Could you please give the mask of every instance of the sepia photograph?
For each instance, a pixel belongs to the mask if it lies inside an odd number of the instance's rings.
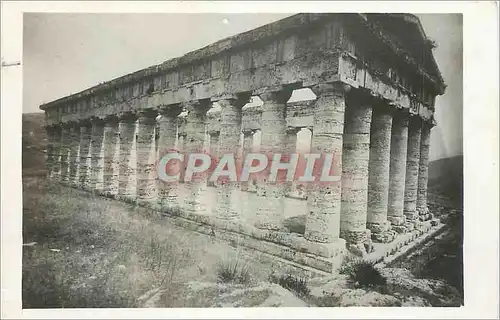
[[[333,8],[325,11],[255,12],[22,12],[22,84],[20,165],[22,238],[20,296],[22,309],[149,308],[186,308],[389,307],[464,308],[464,272],[464,211],[464,196],[464,13],[337,11]],[[21,68],[2,54],[2,78],[6,69]],[[2,199],[10,187],[2,180]]]

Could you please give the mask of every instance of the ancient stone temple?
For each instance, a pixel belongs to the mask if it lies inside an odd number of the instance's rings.
[[[430,131],[433,126],[435,97],[444,93],[445,86],[432,53],[434,43],[426,37],[418,18],[409,14],[314,14],[296,15],[220,41],[180,57],[112,80],[41,106],[45,112],[48,137],[48,166],[50,179],[113,198],[152,208],[182,226],[206,233],[273,256],[297,267],[333,272],[347,253],[378,259],[427,234],[438,224],[427,209],[427,176]],[[326,186],[304,185],[294,182],[280,185],[258,180],[224,183],[199,179],[168,185],[158,179],[156,169],[159,158],[170,148],[185,152],[235,153],[240,158],[250,152],[270,151],[291,152],[298,150],[298,136],[309,138],[305,152],[336,154],[334,169],[341,173],[341,180]],[[308,88],[316,97],[309,101],[289,101],[294,92]]]

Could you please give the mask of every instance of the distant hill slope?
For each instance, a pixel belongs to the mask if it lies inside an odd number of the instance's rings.
[[[461,206],[463,194],[463,155],[435,160],[429,163],[429,176],[428,189],[431,193],[444,196],[448,198],[455,203]]]
[[[45,117],[44,113],[31,113],[22,115],[22,165],[23,175],[42,174],[46,171],[46,163],[45,156],[47,140],[46,133],[44,127]]]

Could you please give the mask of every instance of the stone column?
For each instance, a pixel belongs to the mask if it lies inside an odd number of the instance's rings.
[[[394,239],[394,235],[390,230],[390,223],[387,219],[389,188],[390,156],[391,142],[392,120],[392,112],[389,106],[381,104],[375,105],[372,114],[372,120],[370,132],[370,151],[369,168],[368,191],[368,199],[367,228],[371,230],[372,238],[376,241],[385,243],[390,242]]]
[[[296,153],[297,145],[297,136],[298,132],[302,129],[299,127],[288,127],[286,131],[286,136],[284,144],[284,149],[285,153],[289,154],[293,154]],[[291,193],[293,189],[294,181],[287,181],[285,182],[286,186],[285,195],[287,196]]]
[[[254,192],[259,196],[265,196],[266,189],[265,188],[265,184],[262,178],[259,177],[259,174],[254,174],[253,178],[251,182],[252,183],[249,187],[249,191]],[[256,153],[261,152],[262,138],[262,129],[258,129],[254,131],[252,152]],[[255,143],[256,140],[260,142],[257,144]],[[262,107],[259,109],[262,111]],[[261,112],[260,112],[261,115],[263,113]]]
[[[186,134],[183,132],[178,134],[178,149],[180,153],[185,153],[186,149],[185,148]],[[180,174],[179,182],[184,183],[185,165],[184,163]]]
[[[178,150],[182,152],[184,151],[185,145],[184,147],[185,134],[183,133],[179,133],[178,136]]]
[[[287,127],[286,132],[285,142],[285,146],[284,148],[286,152],[290,153],[294,153],[296,152],[297,144],[297,133],[302,129],[299,127]]]
[[[103,160],[103,147],[104,125],[104,121],[101,119],[92,119],[91,148],[91,177],[90,184],[91,190],[98,193],[102,192],[103,188],[103,169],[104,165]]]
[[[83,189],[90,190],[91,180],[91,160],[92,156],[91,149],[91,139],[92,127],[89,121],[82,121],[80,124],[80,141],[79,164],[79,186]]]
[[[79,156],[80,148],[80,130],[78,125],[74,124],[70,128],[70,156],[69,179],[69,183],[73,186],[78,186],[79,180],[78,173],[79,175],[79,164],[80,160]]]
[[[47,137],[46,158],[46,162],[47,178],[52,180],[53,176],[54,164],[55,156],[54,151],[55,153],[55,130],[54,126],[45,126],[46,135]]]
[[[157,112],[153,110],[149,109],[140,112],[138,118],[137,141],[137,176],[137,199],[138,203],[149,204],[155,200],[156,194],[156,165],[155,142],[155,129]]]
[[[407,150],[406,171],[405,178],[404,209],[403,211],[406,218],[407,222],[415,222],[418,218],[416,203],[417,201],[418,179],[420,155],[421,124],[421,122],[418,116],[411,116],[409,121]]]
[[[177,131],[177,118],[182,110],[179,105],[173,105],[160,109],[161,118],[159,120],[159,139],[158,143],[159,155],[159,160],[166,154],[169,152],[173,152],[175,146]],[[158,179],[157,182],[158,198],[158,202],[163,211],[178,206],[178,197],[179,181],[171,182],[165,182]]]
[[[209,152],[211,156],[217,158],[219,155],[219,150],[220,132],[218,131],[212,131],[210,132],[209,133],[209,138],[210,136],[209,145],[210,145]]]
[[[405,222],[405,217],[403,213],[404,203],[404,195],[406,168],[408,133],[408,112],[405,110],[397,110],[393,118],[391,137],[391,156],[390,163],[388,213],[388,219],[391,223],[395,231],[400,232],[404,232],[407,230],[404,226]]]
[[[105,119],[103,149],[104,147],[104,156],[103,179],[103,191],[104,195],[115,198],[118,194],[119,180],[119,145],[118,141],[119,139],[118,116],[110,116]]]
[[[60,158],[61,164],[61,171],[60,175],[61,179],[61,182],[65,183],[69,183],[69,168],[71,145],[71,124],[66,123],[62,125],[61,138],[61,154]]]
[[[420,152],[419,170],[418,177],[418,185],[417,206],[417,210],[420,216],[420,220],[426,221],[431,218],[429,212],[427,208],[427,194],[428,172],[429,153],[431,125],[429,123],[423,122],[421,131]]]
[[[210,107],[210,102],[206,100],[202,101],[191,101],[185,104],[185,109],[189,112],[186,118],[185,131],[184,129],[185,136],[183,140],[183,147],[185,151],[185,160],[186,164],[190,153],[203,153],[204,149],[205,128],[206,114]],[[185,181],[185,183],[188,194],[185,200],[185,208],[188,212],[195,213],[200,213],[206,211],[206,206],[201,201],[201,195],[206,189],[206,176],[202,175],[194,175],[190,181]]]
[[[56,181],[60,181],[61,177],[61,158],[62,136],[62,127],[59,125],[55,125],[54,128],[53,158],[52,163],[53,165],[51,173],[52,178]]]
[[[219,149],[218,155],[221,157],[225,154],[231,154],[235,159],[236,168],[239,166],[237,155],[240,144],[240,138],[242,119],[242,108],[248,101],[248,96],[237,98],[237,97],[220,100],[217,101],[221,107],[221,115]],[[216,210],[217,218],[225,220],[234,220],[238,217],[238,213],[232,208],[231,198],[234,190],[238,188],[238,181],[230,181],[226,176],[217,181],[217,206]]]
[[[247,155],[247,154],[252,152],[253,140],[253,135],[254,131],[252,130],[245,130],[243,131],[242,131],[244,136],[243,141],[243,147],[242,145],[243,150],[242,154],[244,160]],[[252,184],[251,177],[249,177],[248,181],[243,181],[240,183],[241,187],[241,191],[250,191],[248,187]]]
[[[126,200],[135,200],[136,196],[136,139],[136,115],[133,113],[125,113],[120,116],[119,125],[119,157],[120,161],[119,166],[119,175],[118,192],[119,198]]]
[[[362,255],[372,251],[371,240],[366,228],[367,216],[368,186],[368,173],[370,149],[370,133],[372,110],[371,104],[367,101],[363,101],[359,98],[354,97],[357,92],[349,96],[345,113],[342,158],[342,176],[341,209],[340,236],[345,239],[348,244],[348,248],[355,254]]]
[[[317,97],[314,110],[313,131],[311,145],[311,153],[328,154],[334,154],[334,160],[332,166],[332,172],[340,176],[342,171],[342,154],[344,123],[345,101],[345,96],[344,86],[337,84],[322,84],[311,88]],[[308,240],[313,242],[328,243],[345,243],[344,239],[339,239],[340,227],[341,199],[341,181],[320,184],[316,181],[309,184],[307,205],[308,209],[304,237]],[[315,172],[317,172],[317,166],[315,166]]]
[[[287,126],[286,119],[286,103],[291,96],[292,90],[286,89],[273,92],[265,92],[259,95],[260,98],[263,102],[262,108],[261,129],[262,133],[261,140],[261,151],[268,156],[269,164],[263,175],[265,177],[257,182],[262,185],[262,193],[257,194],[263,198],[257,211],[256,227],[263,229],[278,230],[282,228],[284,217],[284,202],[286,190],[286,184],[279,181],[272,182],[267,180],[272,159],[273,153],[283,153],[286,139],[286,130]]]
[[[220,132],[218,131],[210,131],[209,134],[209,153],[211,158],[217,162],[219,158],[220,154],[219,150]],[[208,180],[207,185],[215,188],[216,184],[217,183]]]

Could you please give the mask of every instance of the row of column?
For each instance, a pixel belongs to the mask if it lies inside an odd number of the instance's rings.
[[[308,210],[304,237],[313,242],[332,243],[344,238],[350,247],[366,253],[366,243],[371,238],[384,242],[391,241],[394,231],[403,232],[412,228],[415,221],[426,214],[427,178],[430,126],[403,110],[397,110],[370,99],[362,99],[346,87],[333,84],[322,84],[311,88],[318,98],[315,103],[311,147],[311,153],[335,154],[331,172],[341,173],[341,181],[325,184],[310,184],[308,191]],[[144,110],[137,114],[130,113],[49,129],[48,147],[50,174],[53,178],[120,198],[135,199],[139,202],[156,202],[166,209],[177,205],[177,185],[160,182],[156,176],[155,130],[157,111]],[[168,148],[174,148],[176,137],[176,120],[182,109],[188,110],[183,142],[186,153],[202,152],[204,147],[206,115],[211,103],[208,99],[160,108],[158,149],[160,158]],[[261,121],[261,150],[271,157],[273,152],[290,152],[295,144],[287,133],[286,114],[286,102],[292,93],[291,89],[283,88],[277,91],[260,93],[259,97],[263,101]],[[212,151],[220,155],[227,153],[238,154],[238,148],[251,149],[251,135],[244,132],[243,146],[239,146],[242,123],[241,109],[248,101],[250,95],[244,94],[217,100],[221,107],[221,132],[216,136],[219,148]],[[265,229],[279,230],[283,228],[284,201],[289,185],[264,181],[258,196],[263,197],[257,212],[256,226]],[[233,220],[238,218],[238,213],[231,208],[231,193],[236,187],[234,182],[218,181],[216,214],[220,219]],[[194,212],[206,210],[200,200],[207,183],[202,179],[194,179],[185,183],[189,193],[185,200],[185,209]],[[248,184],[242,184],[241,189],[248,190]]]

